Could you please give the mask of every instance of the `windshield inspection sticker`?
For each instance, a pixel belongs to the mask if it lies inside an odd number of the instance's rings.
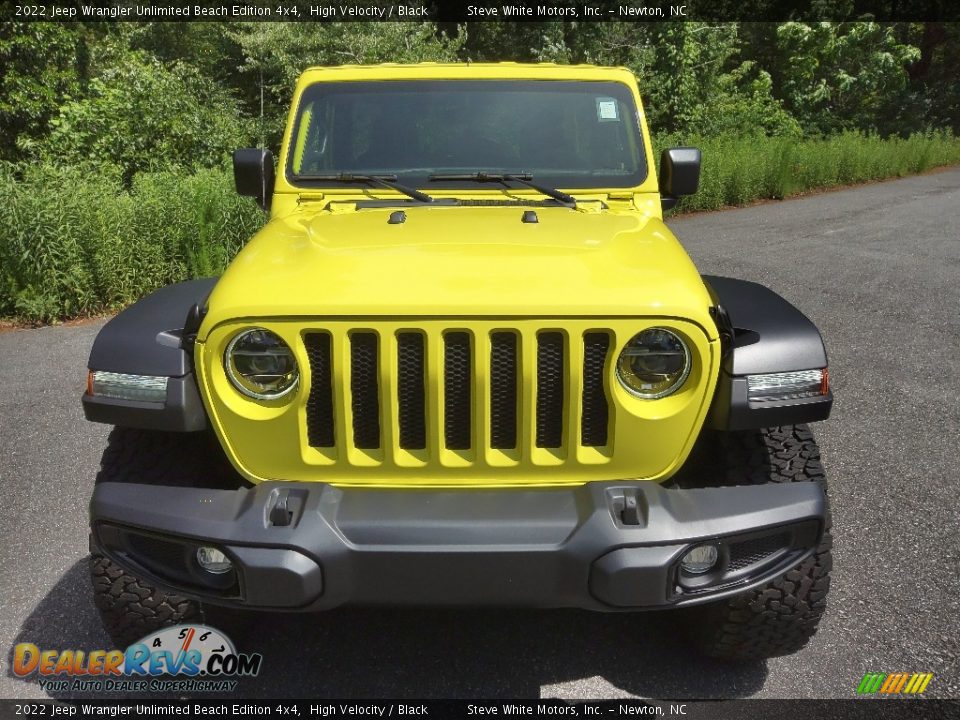
[[[614,98],[602,97],[596,99],[597,107],[598,121],[620,121],[617,101]]]

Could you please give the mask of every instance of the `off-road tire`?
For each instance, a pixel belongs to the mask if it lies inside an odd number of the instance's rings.
[[[814,554],[796,567],[762,587],[736,596],[731,599],[692,609],[690,628],[697,644],[708,655],[722,659],[743,661],[764,659],[794,653],[804,647],[815,633],[826,606],[832,563],[831,519],[828,507],[823,537]],[[714,433],[705,437],[698,460],[702,468],[711,461],[722,485],[733,485],[798,482],[816,482],[827,490],[819,449],[807,425],[795,425],[740,432]]]
[[[236,488],[244,482],[229,464],[215,438],[210,433],[169,433],[116,427],[110,434],[95,483],[112,482],[140,483],[183,487]],[[92,553],[89,563],[95,603],[104,627],[116,647],[123,649],[150,633],[172,625],[195,622],[210,624],[220,629],[237,631],[243,624],[242,614],[162,590],[100,554]]]
[[[246,483],[230,464],[215,436],[209,431],[184,433],[143,430],[116,426],[110,433],[107,446],[101,458],[101,466],[96,478],[96,483],[107,482],[136,483],[182,487],[199,487],[213,489],[234,489]]]
[[[163,628],[181,623],[204,622],[205,616],[200,603],[182,596],[166,593],[125,570],[102,555],[94,554],[90,558],[90,570],[94,593],[94,599],[104,627],[116,647],[124,649],[144,636]]]

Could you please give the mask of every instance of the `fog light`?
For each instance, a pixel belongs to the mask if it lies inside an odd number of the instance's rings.
[[[681,560],[681,567],[684,572],[695,575],[705,573],[714,567],[717,563],[719,555],[716,546],[708,544],[695,547],[686,553]]]
[[[200,547],[197,551],[197,560],[200,567],[210,573],[219,575],[228,572],[232,569],[232,562],[223,552],[216,548],[212,547]]]

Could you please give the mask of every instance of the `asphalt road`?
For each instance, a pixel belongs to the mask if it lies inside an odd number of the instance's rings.
[[[836,402],[832,418],[816,427],[832,489],[836,552],[829,607],[818,635],[802,653],[766,662],[732,666],[702,659],[678,642],[679,629],[672,614],[604,615],[575,611],[342,610],[322,615],[263,617],[240,648],[265,654],[261,676],[241,683],[242,695],[271,697],[555,697],[571,699],[627,697],[851,697],[864,672],[934,672],[927,696],[960,697],[960,581],[960,480],[956,471],[960,426],[960,169],[789,201],[678,219],[670,223],[703,272],[731,275],[766,283],[808,314],[821,329],[828,345]],[[32,642],[43,648],[109,648],[93,608],[86,570],[86,505],[108,428],[84,422],[79,402],[87,353],[101,322],[0,333],[0,366],[7,383],[0,395],[0,648],[0,697],[46,697],[36,680],[18,680],[10,670],[10,651],[16,642]]]

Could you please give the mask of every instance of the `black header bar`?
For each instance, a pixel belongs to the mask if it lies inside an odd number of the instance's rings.
[[[268,21],[272,22],[399,21],[472,22],[489,21],[512,22],[545,22],[568,21],[585,22],[744,21],[837,21],[854,20],[899,21],[960,21],[960,3],[953,0],[839,0],[830,3],[817,0],[583,0],[494,2],[490,0],[462,2],[358,0],[339,2],[327,0],[197,0],[191,3],[180,0],[129,0],[103,1],[60,0],[34,3],[3,2],[0,18],[5,21],[109,22],[136,21]]]
[[[893,720],[922,717],[936,718],[957,717],[960,712],[960,700],[912,700],[899,698],[887,700],[731,700],[725,701],[649,700],[590,701],[569,703],[558,700],[329,700],[244,700],[228,697],[217,699],[152,699],[108,701],[0,700],[0,718],[26,716],[86,720],[94,718],[259,718],[392,719],[423,718],[591,718],[659,717],[680,720],[746,720],[832,718],[847,720]]]

